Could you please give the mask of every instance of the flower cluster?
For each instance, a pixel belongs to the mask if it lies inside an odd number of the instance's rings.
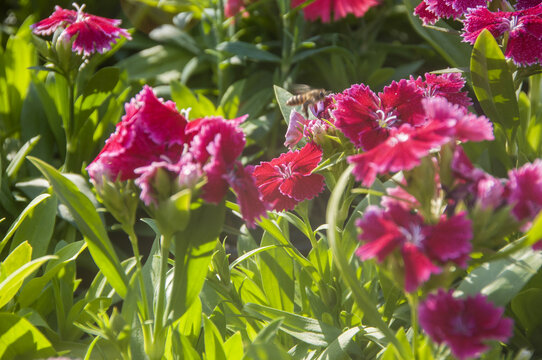
[[[80,7],[74,3],[74,6],[78,11],[64,9],[58,6],[50,17],[46,18],[31,26],[34,33],[38,35],[50,35],[58,29],[63,29],[58,38],[68,42],[73,40],[72,47],[72,51],[88,56],[96,52],[102,53],[111,49],[111,44],[116,42],[122,36],[131,40],[130,34],[125,30],[118,27],[122,21],[115,19],[111,19],[89,14],[83,12],[84,5]]]
[[[454,356],[461,360],[476,357],[490,348],[485,342],[489,340],[505,341],[512,335],[513,323],[511,319],[502,317],[504,309],[496,307],[483,296],[479,295],[462,299],[454,298],[451,291],[447,292],[440,290],[439,292],[428,296],[419,306],[419,318],[421,327],[438,343],[444,343],[449,346]]]
[[[98,185],[105,179],[113,181],[118,179],[122,181],[134,179],[141,190],[141,197],[146,205],[155,205],[162,199],[183,188],[194,188],[197,183],[204,180],[201,197],[207,202],[217,204],[221,202],[230,186],[234,189],[238,197],[243,217],[249,225],[254,225],[256,219],[263,215],[266,209],[260,198],[258,190],[250,173],[243,166],[238,159],[245,145],[245,137],[239,126],[245,117],[229,120],[218,117],[199,118],[189,122],[177,110],[174,103],[170,101],[164,102],[157,98],[150,87],[145,86],[142,91],[125,106],[126,113],[98,156],[87,168],[90,177]]]

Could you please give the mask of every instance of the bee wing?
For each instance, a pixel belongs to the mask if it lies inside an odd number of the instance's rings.
[[[293,84],[291,87],[291,92],[294,94],[303,94],[313,89],[309,86],[305,84]]]

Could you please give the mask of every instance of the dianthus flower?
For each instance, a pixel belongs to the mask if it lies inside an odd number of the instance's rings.
[[[465,266],[471,249],[470,241],[472,237],[471,224],[464,212],[446,219],[443,215],[438,224],[432,226],[424,224],[423,218],[406,207],[390,203],[387,209],[381,209],[375,206],[369,206],[362,219],[358,220],[356,224],[362,231],[359,239],[365,243],[357,249],[356,254],[362,260],[376,258],[380,263],[390,256],[398,249],[404,268],[404,286],[406,291],[411,292],[415,290],[433,274],[441,273],[440,265],[450,261],[460,266]]]
[[[334,130],[332,122],[323,118],[309,119],[305,119],[301,114],[294,110],[291,110],[290,117],[287,132],[286,131],[284,146],[285,146],[291,149],[303,139],[305,139],[309,142],[313,141],[318,144],[324,143],[324,136]],[[324,110],[319,112],[323,114]],[[322,105],[322,102],[318,103]]]
[[[331,22],[331,14],[333,11],[333,19],[336,21],[347,16],[348,14],[352,14],[357,17],[361,17],[372,7],[376,5],[381,1],[378,0],[315,0],[303,9],[305,19],[309,21],[316,21],[319,17],[324,23]],[[296,7],[304,3],[307,0],[292,0],[292,7]]]
[[[232,17],[244,10],[244,7],[243,0],[226,0],[225,4],[224,5],[224,15],[227,17]]]
[[[477,117],[467,112],[465,108],[457,105],[451,104],[443,97],[436,97],[422,100],[425,111],[425,121],[416,127],[405,123],[399,128],[390,129],[385,140],[366,152],[348,157],[348,161],[355,166],[353,173],[357,180],[366,186],[370,186],[374,181],[377,175],[386,173],[412,169],[419,164],[421,159],[427,155],[432,150],[454,139],[462,141],[477,141],[493,139],[492,126],[488,119],[484,117]]]
[[[393,128],[398,128],[404,124],[417,125],[425,119],[422,106],[423,92],[412,82],[401,80],[386,87],[378,95],[371,91],[369,87],[364,85],[354,85],[342,93],[337,99],[336,108],[332,113],[336,120],[335,124],[356,147],[365,150],[370,150],[385,141]]]
[[[302,149],[295,151],[282,154],[269,162],[263,162],[254,168],[253,175],[264,201],[273,209],[277,211],[288,210],[292,210],[300,201],[311,199],[321,192],[324,186],[324,176],[310,173],[316,168],[322,157],[322,151],[313,143],[307,143]]]
[[[513,60],[516,65],[521,66],[527,66],[539,63],[542,58],[542,28],[540,25],[542,22],[542,4],[537,6],[523,10],[511,12],[500,11],[492,12],[485,7],[481,7],[470,10],[466,15],[464,22],[463,37],[465,41],[474,44],[477,38],[482,31],[486,28],[496,39],[508,33],[507,43],[505,53],[505,57]]]
[[[97,183],[101,183],[102,175],[113,182],[118,178],[122,181],[136,178],[135,169],[165,160],[171,163],[177,162],[181,155],[185,141],[184,131],[188,121],[177,111],[175,104],[171,101],[164,102],[157,98],[150,87],[146,86],[125,106],[126,113],[116,127],[116,131],[112,134],[99,154],[87,168],[90,177]]]
[[[524,164],[521,168],[509,171],[509,181],[507,185],[508,194],[507,198],[507,202],[513,206],[512,211],[512,215],[519,221],[531,222],[542,209],[542,160],[538,159],[532,163]]]
[[[102,53],[111,49],[111,44],[122,36],[131,40],[130,34],[124,29],[118,27],[122,21],[115,19],[111,19],[93,15],[83,12],[85,5],[79,6],[74,3],[73,5],[78,11],[63,9],[57,5],[51,16],[36,23],[31,26],[34,34],[41,35],[50,35],[60,27],[64,28],[62,35],[68,40],[75,36],[71,49],[79,54],[83,53],[86,57],[95,52]]]
[[[412,77],[406,82],[412,82],[422,90],[425,98],[443,97],[451,103],[466,107],[472,105],[472,101],[468,96],[466,91],[461,91],[465,84],[465,82],[460,73],[446,73],[438,75],[438,74],[427,73],[424,75],[425,81],[420,77],[416,78]]]
[[[475,296],[463,299],[453,298],[452,291],[446,292],[441,289],[438,293],[429,295],[419,306],[419,318],[420,324],[424,331],[437,343],[444,343],[449,346],[454,356],[461,360],[469,358],[476,358],[490,347],[484,343],[489,340],[505,341],[512,335],[513,323],[511,319],[503,317],[504,309],[496,306],[489,302],[486,297],[479,294]]]
[[[442,18],[450,18],[457,19],[466,13],[469,9],[487,5],[487,0],[424,0],[414,9],[414,14],[420,17],[424,25],[437,23],[435,22]]]

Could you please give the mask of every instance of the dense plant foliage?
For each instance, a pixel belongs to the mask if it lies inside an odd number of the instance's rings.
[[[542,267],[542,159],[541,114],[542,6],[538,1],[496,2],[448,0],[399,1],[387,0],[168,0],[123,0],[118,3],[54,4],[19,0],[2,4],[3,22],[0,34],[0,212],[0,358],[149,359],[527,359],[540,357]],[[300,83],[311,86],[299,94]]]

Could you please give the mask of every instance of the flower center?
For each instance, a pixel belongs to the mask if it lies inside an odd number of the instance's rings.
[[[80,6],[78,4],[74,2],[72,5],[77,11],[77,17],[75,21],[75,22],[79,22],[84,20],[85,19],[85,15],[83,11],[86,6],[86,4],[84,4]]]
[[[516,29],[517,27],[521,27],[521,25],[519,21],[519,17],[517,16],[513,16],[509,19],[508,24],[509,22],[509,31],[517,30]]]
[[[455,316],[452,321],[452,326],[454,333],[458,334],[467,335],[472,335],[472,332],[473,326],[472,322],[467,319],[464,318],[464,316]]]
[[[283,179],[287,179],[291,177],[293,174],[290,164],[279,164],[281,165],[276,165],[274,166],[275,168],[283,178]]]
[[[383,110],[380,109],[376,111],[377,117],[378,126],[382,128],[386,128],[392,125],[397,121],[397,117],[391,113],[386,114]]]
[[[399,227],[400,231],[405,238],[407,242],[408,242],[414,245],[419,248],[422,246],[422,242],[424,239],[424,237],[421,226],[417,224],[410,224],[407,228],[403,227]]]

